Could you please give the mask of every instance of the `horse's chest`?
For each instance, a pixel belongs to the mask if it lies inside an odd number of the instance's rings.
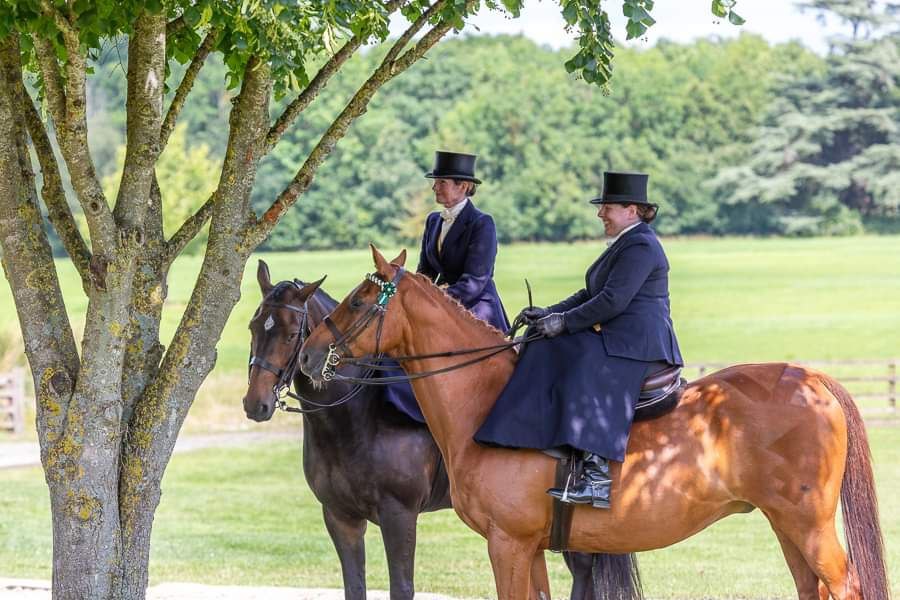
[[[349,456],[344,460],[333,456],[326,460],[314,460],[305,461],[304,470],[311,489],[318,500],[329,508],[338,509],[348,514],[369,518],[373,515],[378,498],[377,484],[373,482],[371,467],[366,460],[356,460]]]

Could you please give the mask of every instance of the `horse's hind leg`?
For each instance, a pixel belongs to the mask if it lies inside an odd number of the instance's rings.
[[[351,518],[338,514],[323,505],[323,513],[326,526],[340,560],[344,587],[345,600],[366,600],[365,563],[365,543],[364,539],[367,523],[365,519]]]
[[[575,552],[563,552],[565,562],[572,575],[573,581],[570,600],[592,600],[594,596],[592,572],[593,560],[593,554]]]
[[[798,545],[802,553],[834,600],[862,600],[862,596],[857,578],[853,576],[852,570],[847,557],[837,538],[833,525],[809,534],[804,543]]]
[[[797,591],[798,596],[798,600],[820,600],[819,587],[819,581],[817,576],[814,571],[810,568],[799,549],[784,535],[776,529],[775,532],[781,546],[786,561],[793,577]]]
[[[778,519],[777,525],[772,516],[768,515],[781,543],[787,560],[796,582],[798,571],[805,586],[802,590],[799,581],[797,585],[801,600],[809,598],[813,600],[830,597],[836,600],[862,600],[857,579],[852,576],[852,571],[846,555],[837,538],[833,520],[815,520],[807,513],[794,515],[789,519]],[[813,592],[809,574],[802,571],[800,560],[804,562],[806,567],[821,584],[818,592]]]
[[[391,600],[412,600],[414,595],[414,565],[416,541],[416,531],[417,513],[390,498],[386,498],[378,508],[379,520],[388,564]]]

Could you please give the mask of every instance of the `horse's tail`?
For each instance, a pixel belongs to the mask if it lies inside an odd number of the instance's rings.
[[[593,581],[594,600],[644,600],[643,591],[636,554],[613,554],[593,553],[592,577]]]
[[[845,415],[848,442],[845,470],[840,494],[845,533],[849,559],[858,574],[862,596],[867,600],[888,599],[891,593],[888,581],[884,556],[884,545],[879,519],[877,499],[871,462],[871,455],[863,420],[855,403],[848,391],[838,382],[830,378],[823,378],[823,383],[838,400]]]

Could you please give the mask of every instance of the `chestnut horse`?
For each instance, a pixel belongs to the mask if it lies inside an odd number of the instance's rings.
[[[664,547],[689,537],[727,515],[761,509],[779,540],[801,600],[824,598],[882,600],[889,597],[870,455],[863,421],[848,392],[832,377],[794,364],[770,363],[732,366],[690,383],[675,410],[657,419],[633,424],[625,461],[612,466],[613,508],[602,510],[580,505],[575,508],[570,544],[572,551],[624,554]],[[555,460],[540,452],[479,446],[472,439],[513,372],[517,354],[507,350],[471,366],[412,381],[415,393],[448,468],[454,508],[464,523],[486,538],[499,598],[517,600],[549,593],[542,551],[548,547],[552,501],[545,492],[553,483]],[[372,246],[376,271],[350,293],[330,315],[330,326],[317,326],[300,350],[300,368],[315,381],[322,382],[326,362],[381,352],[412,357],[401,362],[408,374],[436,371],[462,361],[458,358],[420,357],[463,348],[480,348],[500,343],[502,335],[471,315],[425,277],[404,271],[405,251],[391,264]],[[834,516],[840,498],[850,559],[838,542]],[[613,590],[608,597],[623,597]]]

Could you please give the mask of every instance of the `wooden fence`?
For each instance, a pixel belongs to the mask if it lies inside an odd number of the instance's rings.
[[[20,433],[24,427],[24,402],[25,398],[24,369],[18,368],[8,373],[0,373],[0,432]]]
[[[896,413],[898,395],[898,367],[899,359],[875,360],[790,361],[794,363],[805,365],[824,371],[845,385],[853,396],[863,413]],[[0,373],[0,432],[20,433],[24,427],[24,404],[25,398],[24,369],[18,368],[8,373]],[[710,372],[730,366],[724,363],[701,363],[686,365],[683,375],[690,380],[696,379]]]
[[[900,359],[810,361],[794,360],[789,362],[812,367],[833,376],[851,393],[863,412],[895,412],[898,398],[898,365]],[[689,379],[697,378],[729,365],[716,363],[704,363],[685,366],[685,376]]]

